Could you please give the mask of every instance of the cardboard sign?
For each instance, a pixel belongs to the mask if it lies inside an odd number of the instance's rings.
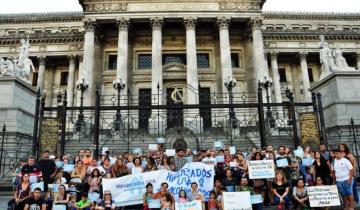
[[[274,178],[275,176],[275,170],[274,161],[272,160],[260,160],[256,161],[248,161],[249,177],[251,179],[257,179]]]
[[[244,191],[246,192],[224,192],[223,195],[224,210],[252,210],[252,206],[251,202],[250,193],[249,191]]]
[[[276,160],[276,163],[277,167],[287,167],[289,164],[287,158],[281,158],[283,159]]]
[[[102,154],[107,154],[105,153],[110,150],[109,149],[108,147],[103,147],[102,150]]]
[[[149,144],[149,150],[152,151],[157,151],[158,149],[158,145],[156,144]]]
[[[55,161],[55,164],[57,168],[62,168],[64,164],[64,162],[60,161]]]
[[[313,164],[314,160],[310,158],[306,158],[302,160],[302,164],[305,166],[311,166]]]
[[[224,163],[225,161],[224,156],[222,155],[214,157],[216,158],[216,162],[219,163]]]
[[[166,149],[166,155],[169,156],[175,156],[176,152],[175,149]]]
[[[165,144],[165,138],[156,138],[156,143],[159,144]]]
[[[72,172],[75,166],[73,165],[75,164],[67,164],[63,166],[63,170],[66,172]]]
[[[31,184],[31,192],[35,192],[34,191],[35,188],[40,188],[43,193],[44,189],[44,182],[38,182],[40,183],[35,183]]]
[[[297,149],[293,151],[296,158],[297,157],[303,158],[304,152],[303,150],[299,148],[300,149]]]
[[[214,148],[223,148],[223,143],[220,141],[214,141]]]
[[[175,205],[175,210],[202,210],[202,205],[201,201],[197,200],[194,200],[194,201],[183,203],[176,202]]]
[[[150,199],[148,202],[148,208],[151,209],[159,209],[161,208],[160,199]]]
[[[66,210],[67,206],[62,204],[54,204],[53,206],[53,210]]]
[[[94,202],[98,202],[99,198],[100,198],[100,194],[95,192],[91,192],[93,193],[88,193],[88,197],[90,201]]]
[[[229,147],[229,151],[231,155],[232,155],[236,154],[236,150],[235,146],[231,146],[233,147]]]
[[[339,197],[338,190],[336,185],[329,185],[325,186],[321,186],[307,187],[307,191],[309,196],[310,206],[311,207],[318,207],[335,206],[339,206],[341,205]]]
[[[263,203],[263,199],[261,194],[255,194],[257,195],[252,195],[250,196],[251,202],[251,204],[256,204]]]

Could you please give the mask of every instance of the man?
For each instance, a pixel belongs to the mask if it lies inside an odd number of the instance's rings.
[[[199,191],[198,190],[198,184],[196,182],[192,182],[191,185],[191,191],[188,196],[190,202],[191,201],[197,200],[201,201],[202,205],[202,209],[205,209],[205,202],[204,195]]]
[[[335,174],[335,179],[337,187],[339,192],[343,198],[344,202],[344,209],[353,210],[354,208],[354,201],[352,184],[353,184],[354,169],[351,163],[348,159],[344,158],[339,150],[335,150],[334,170]]]
[[[211,151],[208,149],[206,152],[206,158],[205,156],[202,160],[202,162],[208,165],[211,165],[216,166],[216,158],[212,157]]]
[[[49,153],[51,153],[47,150],[46,149],[43,153],[43,160],[42,158],[39,162],[38,160],[38,165],[39,165],[43,175],[45,183],[49,183],[55,181],[53,180],[57,172],[57,168],[55,163],[53,160],[49,159]]]
[[[79,202],[75,203],[74,208],[75,206],[76,210],[84,209],[85,210],[90,210],[91,201],[88,198],[88,194],[85,192],[81,194],[81,200]]]
[[[91,150],[87,149],[85,152],[85,155],[82,159],[83,163],[85,166],[89,166],[92,161],[92,159],[93,159],[91,154]]]
[[[292,163],[291,159],[286,155],[285,150],[285,146],[279,146],[278,151],[279,155],[276,159],[276,163],[278,168],[279,169],[283,171],[285,175],[288,180],[290,179],[290,168],[292,167],[291,163]]]
[[[21,171],[19,175],[21,177],[25,174],[29,174],[30,178],[30,183],[36,183],[42,176],[42,172],[40,166],[39,167],[36,163],[35,165],[35,159],[33,156],[29,156],[28,159],[28,163],[22,167]]]
[[[80,149],[82,150],[79,150],[78,154],[81,160],[83,158],[85,154],[85,150],[84,149]]]
[[[185,155],[184,149],[178,149],[177,156],[177,160],[176,158],[175,163],[176,169],[174,170],[178,171],[187,163],[187,159],[184,157]]]
[[[46,210],[46,204],[45,200],[41,198],[41,189],[39,188],[35,188],[33,193],[33,197],[29,199],[27,203],[25,205],[24,210]]]
[[[163,196],[167,193],[169,193],[171,196],[171,203],[174,205],[175,201],[173,194],[168,191],[168,183],[164,182],[161,185],[160,191],[156,193],[153,195],[153,199],[159,199],[161,200]],[[172,209],[174,209],[174,206],[173,207],[172,205]]]
[[[329,153],[330,152],[326,151],[326,147],[325,144],[321,144],[320,147],[320,152],[324,159],[328,161],[329,159]]]

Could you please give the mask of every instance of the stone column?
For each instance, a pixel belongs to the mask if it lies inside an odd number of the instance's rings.
[[[121,95],[126,95],[127,93],[127,89],[129,88],[128,73],[128,37],[129,19],[123,18],[117,20],[118,32],[118,39],[117,60],[117,67],[116,78],[117,78],[121,77],[122,81],[126,83],[126,87],[122,90]]]
[[[151,100],[156,106],[159,102],[160,106],[162,104],[161,95],[158,97],[157,92],[158,94],[158,85],[161,93],[163,87],[162,56],[162,33],[163,19],[159,17],[157,17],[150,19],[150,20],[152,28],[152,84],[152,88],[151,92],[155,100]]]
[[[40,91],[43,92],[44,90],[45,73],[46,65],[46,57],[44,56],[40,56],[38,57],[39,63],[38,75],[37,84],[37,89],[41,88],[40,89]]]
[[[83,55],[78,55],[79,60],[78,75],[78,81],[80,78],[84,78],[84,70],[83,65],[84,67],[83,62]],[[76,88],[76,106],[80,106],[80,94],[81,96],[80,90],[77,89],[77,86]]]
[[[278,64],[277,59],[278,53],[273,51],[271,53],[270,51],[271,63],[272,75],[273,85],[275,96],[275,102],[278,103],[282,103],[281,87],[280,83],[280,79],[278,69]]]
[[[255,80],[253,84],[255,89],[253,90],[256,90],[259,80],[265,76],[269,76],[267,75],[266,74],[266,66],[264,50],[264,46],[262,33],[261,29],[262,25],[262,18],[252,18],[250,21],[250,25],[252,29],[252,37],[253,41],[252,52],[253,61],[254,73],[254,80]]]
[[[199,84],[198,80],[197,59],[196,38],[196,34],[195,30],[196,26],[196,18],[192,17],[189,17],[184,19],[184,23],[186,30],[186,41],[187,63],[187,85],[193,88],[188,88],[187,93],[187,104],[197,104],[198,102],[198,95],[194,91],[198,88]]]
[[[53,106],[54,99],[57,95],[55,85],[54,83],[56,71],[56,66],[55,64],[51,64],[51,66],[48,72],[48,77],[46,81],[47,83],[46,87],[47,85],[48,92],[46,92],[46,106],[52,107]],[[55,107],[57,104],[54,105]]]
[[[89,87],[84,93],[84,106],[90,106],[94,105],[95,86],[94,77],[93,79],[94,73],[94,63],[95,41],[95,36],[96,22],[94,21],[88,21],[84,23],[86,32],[85,33],[84,50],[83,55],[84,53],[83,62],[83,69],[81,77],[78,79],[84,79],[88,83]]]
[[[74,89],[75,75],[75,64],[76,56],[74,55],[70,55],[68,56],[69,62],[69,69],[68,76],[67,93],[67,104],[70,108],[71,107],[73,106],[74,96],[74,91],[77,89]]]
[[[357,70],[360,70],[360,52],[358,52],[356,53],[357,57]]]
[[[220,17],[217,19],[217,23],[219,28],[220,48],[221,66],[221,90],[225,90],[222,92],[227,92],[227,90],[224,85],[228,77],[232,77],[233,75],[232,71],[231,56],[230,40],[229,33],[230,18],[228,17]]]
[[[307,64],[306,57],[308,53],[306,52],[301,52],[299,53],[300,59],[300,63],[302,75],[303,86],[304,90],[304,101],[309,102],[311,101],[311,94],[309,90],[310,86],[310,84],[308,72],[308,68]]]

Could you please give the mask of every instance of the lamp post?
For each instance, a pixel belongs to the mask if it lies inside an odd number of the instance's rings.
[[[273,84],[273,82],[271,78],[266,76],[262,79],[260,79],[260,86],[263,88],[265,88],[266,94],[267,107],[266,116],[267,121],[271,128],[274,128],[275,126],[275,120],[273,118],[271,109],[270,104],[270,96],[269,91]]]
[[[80,107],[79,112],[78,119],[75,124],[76,131],[81,131],[81,127],[85,124],[84,121],[83,106],[84,96],[84,92],[88,89],[89,85],[88,84],[83,77],[81,80],[80,78],[78,82],[77,83],[77,89],[81,91],[80,102]]]
[[[126,85],[122,80],[120,76],[113,81],[113,87],[117,92],[117,99],[118,107],[120,108],[120,96],[121,90],[123,90],[124,89]],[[115,116],[114,125],[114,129],[115,131],[119,131],[121,126],[121,114],[120,109],[119,110],[118,108]]]
[[[235,129],[236,125],[236,120],[234,108],[232,105],[233,103],[233,94],[232,90],[236,85],[236,80],[234,77],[228,76],[228,77],[224,84],[228,91],[229,95],[229,100],[230,108],[229,112],[230,128],[230,141],[231,147],[233,144],[232,130],[233,126]]]

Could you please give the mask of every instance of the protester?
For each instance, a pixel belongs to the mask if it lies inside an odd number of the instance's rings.
[[[58,190],[58,192],[54,198],[53,205],[62,205],[67,206],[68,203],[70,199],[70,195],[67,193],[65,185],[59,185]]]
[[[24,210],[46,210],[46,203],[44,199],[42,198],[41,197],[41,189],[39,188],[35,188],[33,193],[33,197],[30,198],[27,202],[24,208]]]
[[[311,208],[310,207],[309,202],[309,198],[308,196],[306,187],[304,182],[303,179],[298,179],[296,183],[296,185],[293,189],[293,199],[294,209],[299,209],[303,210]]]
[[[149,182],[146,186],[146,191],[143,195],[143,208],[144,210],[148,210],[149,209],[148,205],[149,203],[153,198],[153,185],[150,183]]]
[[[184,157],[185,154],[184,149],[178,149],[176,161],[175,159],[175,166],[176,166],[175,170],[177,171],[181,169],[187,162],[187,161]]]
[[[325,160],[325,159],[321,154],[319,151],[316,151],[314,155],[315,155],[315,160],[313,164],[313,175],[314,179],[319,176],[320,177],[324,180],[325,184],[326,184],[328,185],[332,183],[331,176],[330,177],[331,171],[331,167],[329,162]]]
[[[25,205],[30,197],[30,188],[29,175],[30,174],[26,173],[21,177],[21,182],[16,186],[16,190],[14,195],[15,203],[15,210],[23,210]]]
[[[112,196],[110,190],[109,192],[108,190],[104,192],[104,199],[103,199],[98,203],[94,209],[97,210],[115,210],[116,207],[114,201],[112,200]]]
[[[179,197],[177,202],[182,203],[182,204],[187,202],[190,200],[188,198],[185,190],[180,190],[179,193]]]
[[[289,204],[290,206],[289,199],[289,195],[288,197],[289,189],[289,185],[285,176],[284,172],[280,170],[277,170],[275,173],[275,179],[272,185],[273,192],[274,196],[274,200],[275,204],[277,204],[279,209],[281,209],[283,205],[287,209],[289,209]]]

